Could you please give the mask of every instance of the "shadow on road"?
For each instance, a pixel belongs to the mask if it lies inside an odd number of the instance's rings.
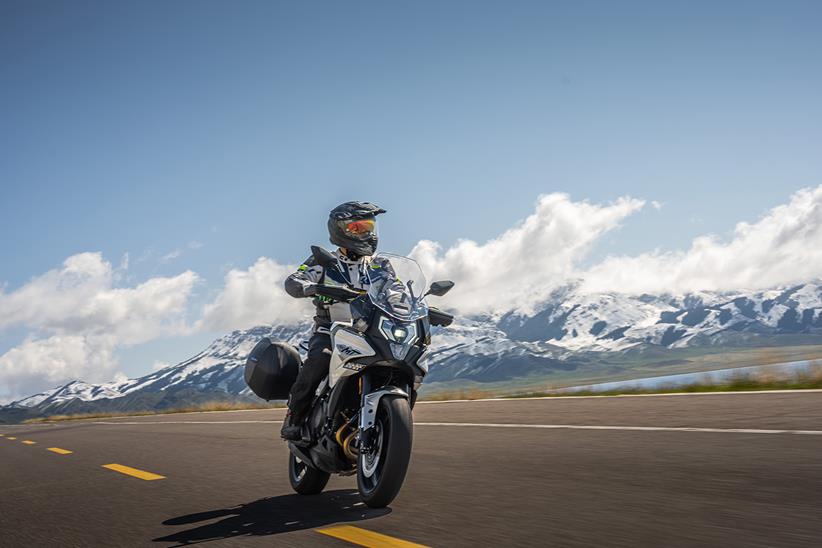
[[[180,546],[242,536],[263,536],[326,526],[341,522],[351,522],[375,518],[391,513],[390,509],[372,509],[362,504],[356,490],[335,490],[312,496],[303,496],[292,494],[262,499],[238,506],[186,515],[168,519],[162,523],[168,526],[200,524],[192,528],[154,539],[154,542],[176,543]]]

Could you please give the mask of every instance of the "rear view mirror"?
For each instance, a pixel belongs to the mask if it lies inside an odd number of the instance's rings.
[[[454,282],[449,280],[445,280],[443,281],[437,281],[432,283],[426,295],[442,296],[446,294],[454,286]]]
[[[335,256],[330,252],[323,248],[318,246],[311,246],[312,255],[317,263],[321,266],[325,268],[332,267],[337,265],[337,260]]]

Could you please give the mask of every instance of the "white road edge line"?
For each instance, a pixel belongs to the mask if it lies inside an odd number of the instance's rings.
[[[747,395],[792,394],[797,395],[807,393],[822,393],[822,389],[799,389],[795,390],[769,390],[747,391],[705,392],[686,392],[651,394],[590,395],[582,396],[545,396],[506,398],[495,398],[452,400],[417,401],[417,405],[424,404],[470,403],[477,402],[511,402],[537,400],[551,400],[558,401],[574,399],[627,398],[700,396]],[[198,411],[175,413],[173,415],[185,415],[223,413],[242,413],[280,411],[285,411],[285,407],[275,408],[226,410],[222,411]],[[134,418],[134,416],[124,416],[122,417],[113,417],[107,422],[94,421],[93,424],[130,424],[125,420]],[[61,423],[57,422],[14,424],[2,425],[6,427],[22,427],[53,426]],[[65,423],[83,424],[91,422],[91,419],[76,419]],[[283,422],[281,421],[244,421],[249,423],[260,422]]]
[[[822,430],[759,429],[741,428],[674,427],[650,426],[600,425],[544,424],[490,423],[435,422],[415,422],[414,426],[465,427],[508,428],[575,430],[635,431],[685,432],[714,433],[767,434],[822,435]],[[98,421],[91,424],[106,425],[146,425],[169,424],[179,425],[184,424],[212,425],[219,424],[279,424],[283,421],[269,420],[247,421],[156,421],[110,422]]]
[[[711,392],[683,392],[639,394],[593,395],[576,396],[572,395],[554,396],[510,397],[505,397],[470,399],[438,400],[420,400],[415,403],[421,405],[452,403],[493,402],[501,401],[506,402],[537,400],[556,400],[608,398],[664,397],[675,396],[709,396],[732,395],[750,395],[822,393],[822,389],[786,389],[782,390],[721,391]],[[274,411],[285,411],[286,407],[280,407],[249,409],[242,409],[219,411],[192,411],[173,414],[184,415],[215,413],[240,413]],[[119,417],[111,417],[116,420]],[[121,418],[130,418],[126,416]]]

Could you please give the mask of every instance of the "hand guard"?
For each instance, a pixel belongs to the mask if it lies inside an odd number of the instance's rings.
[[[317,288],[316,285],[318,284],[309,284],[303,287],[303,293],[305,297],[311,297],[315,296]]]

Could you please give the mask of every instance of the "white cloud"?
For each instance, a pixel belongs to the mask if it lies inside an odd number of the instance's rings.
[[[624,197],[606,205],[572,200],[565,193],[540,196],[531,215],[494,239],[481,243],[463,239],[447,249],[435,242],[422,240],[411,251],[430,279],[453,279],[457,286],[440,303],[463,314],[498,313],[514,309],[527,310],[556,287],[580,279],[582,289],[589,292],[612,291],[632,293],[680,293],[689,291],[759,289],[801,282],[822,277],[822,186],[796,192],[786,204],[775,207],[754,223],[739,223],[728,239],[707,235],[696,238],[687,250],[649,252],[631,256],[612,256],[589,268],[581,267],[592,245],[645,205],[643,201]],[[229,268],[219,295],[202,309],[202,315],[193,327],[185,322],[192,290],[201,279],[191,270],[175,276],[154,278],[137,285],[121,287],[130,261],[126,254],[116,269],[98,253],[83,253],[67,258],[62,266],[40,275],[13,291],[0,282],[0,329],[23,326],[30,334],[24,342],[0,356],[0,399],[21,396],[78,378],[90,381],[108,380],[117,375],[117,349],[167,335],[184,334],[196,329],[222,331],[266,323],[292,323],[311,315],[309,299],[293,299],[283,291],[283,280],[297,267],[262,257],[247,269]]]
[[[174,260],[180,257],[183,252],[179,249],[175,249],[170,252],[164,255],[160,259],[160,263],[166,263]]]
[[[108,381],[115,377],[118,364],[114,356],[114,339],[109,337],[91,337],[80,335],[55,335],[44,339],[28,339],[18,346],[10,350],[0,357],[0,400],[13,400],[23,396],[27,396],[75,379],[83,379],[89,382],[99,382]]]
[[[10,293],[0,290],[0,329],[21,326],[29,329],[29,339],[0,356],[0,398],[27,394],[16,392],[22,387],[49,388],[55,383],[78,379],[89,380],[110,380],[117,367],[114,352],[117,347],[137,344],[165,335],[187,333],[190,329],[185,320],[189,296],[200,278],[194,272],[188,271],[173,277],[157,277],[133,287],[116,287],[123,264],[116,270],[98,253],[83,253],[67,258],[61,267],[42,274]],[[37,377],[41,384],[35,387]]]
[[[571,201],[568,195],[556,193],[542,196],[538,199],[535,212],[523,221],[496,238],[482,244],[469,240],[462,240],[443,252],[439,244],[426,240],[419,242],[411,253],[431,279],[451,279],[457,284],[443,302],[465,314],[488,312],[502,312],[514,309],[528,310],[554,288],[576,275],[576,265],[586,254],[594,242],[607,232],[617,227],[622,220],[643,207],[644,201],[628,198],[621,198],[611,204],[603,205]]]
[[[202,319],[198,323],[199,328],[218,331],[242,328],[269,323],[291,323],[309,316],[312,308],[308,299],[295,299],[286,294],[283,288],[283,283],[286,277],[296,270],[296,265],[282,265],[272,259],[261,257],[248,270],[232,269],[226,274],[224,287],[215,300],[204,307]]]
[[[155,360],[152,365],[152,371],[158,371],[162,369],[164,369],[172,365],[168,362],[157,360]]]
[[[572,281],[580,281],[582,290],[589,292],[674,293],[702,290],[760,289],[800,282],[822,277],[822,191],[821,187],[796,192],[787,204],[775,207],[756,223],[739,223],[728,242],[711,235],[697,237],[688,250],[665,252],[657,251],[631,256],[612,256],[589,268],[581,266],[593,244],[643,207],[644,201],[626,197],[609,204],[595,204],[584,201],[573,201],[565,194],[552,194],[539,197],[534,213],[497,237],[483,243],[462,239],[446,250],[436,242],[425,240],[419,242],[410,253],[422,266],[429,279],[453,279],[457,286],[440,302],[462,314],[499,313],[517,309],[527,311],[557,287]],[[310,309],[306,300],[290,299],[282,289],[282,281],[295,268],[266,258],[261,258],[247,270],[231,269],[226,276],[225,287],[216,299],[206,307],[199,326],[215,330],[232,329],[268,322],[287,323],[306,317]],[[664,205],[652,201],[652,207],[659,208]]]
[[[803,189],[794,194],[788,203],[774,208],[753,224],[742,222],[736,225],[733,235],[727,242],[709,234],[695,238],[687,251],[651,252],[633,256],[610,257],[583,274],[585,281],[583,289],[590,292],[607,291],[619,291],[629,293],[679,293],[701,290],[722,290],[761,289],[802,282],[822,277],[822,185],[813,189]]]
[[[114,288],[115,272],[111,264],[103,259],[100,253],[83,253],[66,258],[61,268],[52,270],[35,278],[11,293],[0,293],[0,329],[18,325],[59,333],[106,334],[114,337],[121,343],[134,344],[145,341],[170,331],[179,332],[185,330],[184,315],[189,295],[199,278],[194,272],[188,271],[173,277],[157,277],[131,288]]]

